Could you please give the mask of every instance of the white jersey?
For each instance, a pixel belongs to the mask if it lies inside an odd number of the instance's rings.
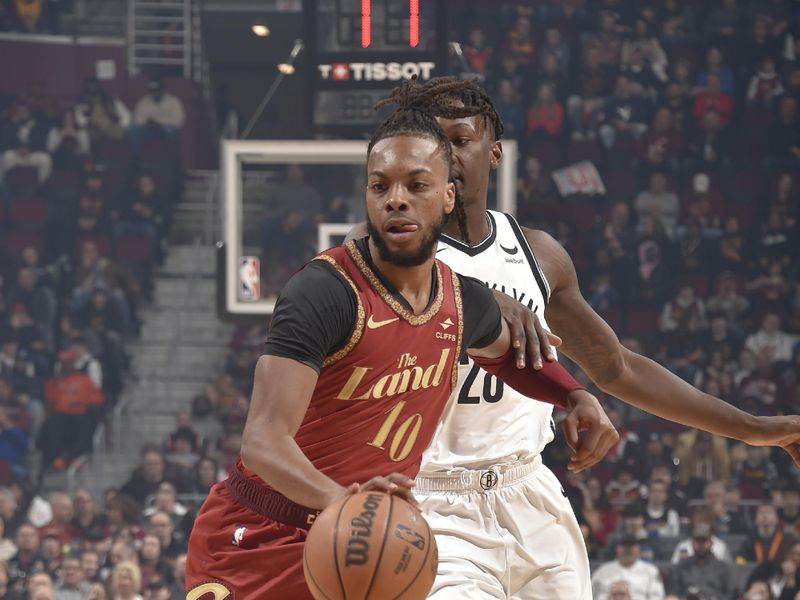
[[[476,365],[469,359],[462,357],[457,386],[452,394],[432,442],[424,453],[420,472],[434,472],[455,469],[481,469],[538,455],[553,438],[552,405],[528,399]],[[519,225],[512,216],[493,211],[486,211],[490,232],[484,241],[472,247],[446,235],[440,237],[436,256],[458,273],[478,279],[491,288],[505,292],[535,312],[545,328],[544,309],[550,292],[548,283]]]

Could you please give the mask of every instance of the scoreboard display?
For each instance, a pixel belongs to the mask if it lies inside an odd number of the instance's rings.
[[[415,75],[422,81],[446,72],[447,48],[444,0],[308,0],[303,2],[309,75],[312,94],[311,119],[320,131],[343,136],[354,135],[370,129],[380,122],[382,116],[371,107],[394,87]]]

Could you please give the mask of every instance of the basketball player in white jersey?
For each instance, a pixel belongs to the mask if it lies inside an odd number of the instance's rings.
[[[435,600],[571,600],[591,598],[590,574],[584,543],[573,512],[554,474],[541,463],[540,452],[553,436],[550,408],[536,403],[519,401],[512,390],[469,363],[460,366],[459,381],[436,436],[425,454],[414,491],[436,536],[439,550],[439,572],[430,597]],[[576,362],[603,391],[641,409],[670,420],[756,445],[781,445],[800,466],[800,417],[753,417],[719,399],[699,391],[654,362],[623,347],[610,327],[594,312],[581,295],[574,266],[567,252],[546,232],[519,227],[511,217],[486,210],[489,173],[502,161],[502,123],[485,91],[475,84],[453,96],[450,103],[430,105],[454,147],[453,176],[464,203],[466,227],[464,234],[455,220],[447,225],[436,256],[457,271],[497,287],[516,300],[501,308],[516,335],[528,339],[519,348],[533,354],[529,360],[535,365],[540,342],[546,359],[553,359],[545,337],[534,328],[547,322],[563,341],[559,349]],[[575,417],[566,429],[567,438],[578,450],[568,468],[577,471],[597,462],[617,439],[605,416],[586,412],[578,427],[589,429],[587,436],[578,442]],[[459,109],[466,107],[477,116],[459,117]],[[422,85],[441,85],[441,77]]]

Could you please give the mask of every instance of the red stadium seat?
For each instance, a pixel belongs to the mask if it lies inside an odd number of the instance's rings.
[[[152,254],[151,243],[150,239],[145,236],[137,234],[126,234],[117,238],[115,242],[115,253],[117,258],[122,261],[149,261]]]
[[[82,181],[79,173],[73,169],[56,168],[51,175],[48,181],[48,188],[60,192],[58,193],[73,192],[76,194],[80,191]]]
[[[48,214],[48,205],[47,201],[39,198],[15,198],[10,201],[9,214],[12,223],[19,225],[42,225],[46,222]]]
[[[5,239],[5,250],[8,255],[13,258],[19,257],[25,248],[31,246],[35,248],[41,253],[43,247],[43,243],[41,235],[34,232],[26,231],[11,231],[3,236]]]
[[[95,235],[87,234],[79,237],[75,246],[75,256],[80,256],[81,249],[86,241],[94,242],[98,249],[99,254],[104,257],[109,257],[112,253],[112,241],[111,237],[107,235],[97,234]]]

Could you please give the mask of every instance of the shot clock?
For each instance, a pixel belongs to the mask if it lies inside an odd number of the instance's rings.
[[[304,5],[307,56],[311,59],[307,71],[311,80],[312,99],[311,114],[315,126],[324,133],[349,137],[368,131],[381,121],[383,115],[372,110],[373,105],[399,83],[416,75],[422,80],[446,73],[447,54],[445,0],[307,0]]]

